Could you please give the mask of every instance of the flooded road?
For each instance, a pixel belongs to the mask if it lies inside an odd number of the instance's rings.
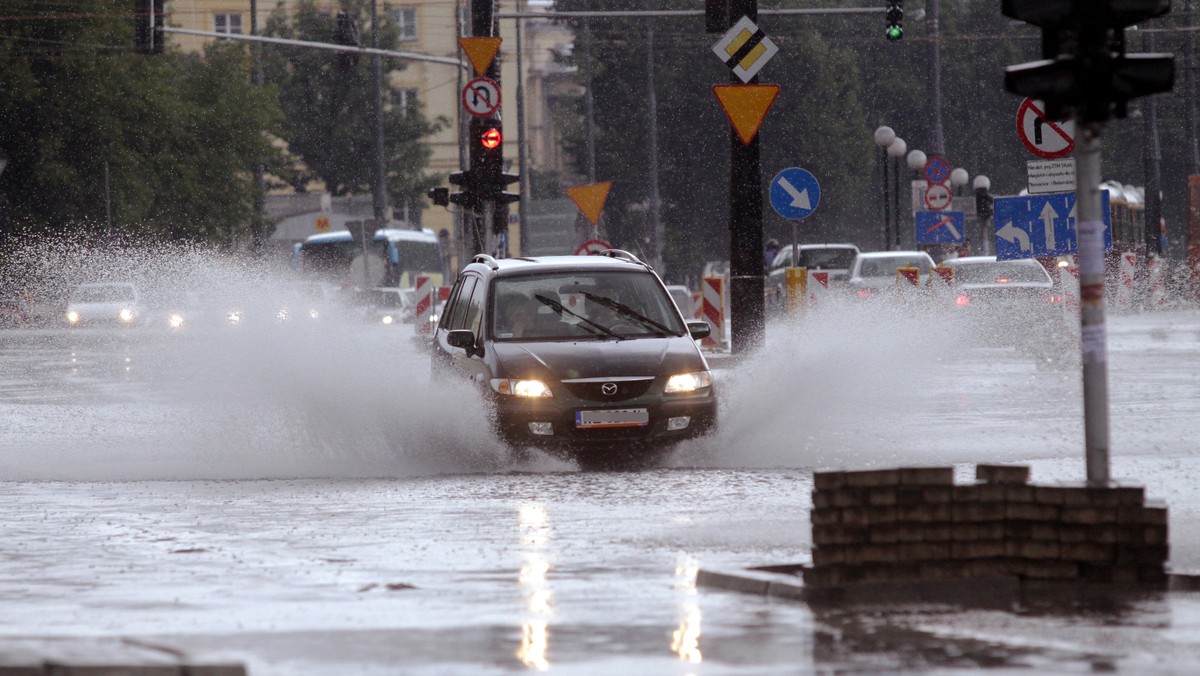
[[[694,570],[808,561],[810,469],[956,463],[965,477],[974,462],[1028,461],[1035,481],[1080,480],[1083,474],[1079,374],[1070,364],[1045,364],[1018,350],[964,346],[960,336],[902,317],[872,333],[840,318],[791,332],[777,329],[760,358],[718,372],[723,426],[715,436],[680,449],[661,469],[594,474],[545,455],[515,465],[492,439],[466,390],[428,383],[428,357],[411,342],[411,329],[356,326],[191,334],[40,331],[0,332],[0,649],[36,638],[134,638],[157,646],[242,660],[254,674],[609,672],[701,674],[775,673],[832,669],[965,669],[987,666],[1078,672],[1102,668],[1184,668],[1200,664],[1200,600],[1193,594],[1159,595],[1099,609],[1021,608],[1010,612],[932,608],[857,613],[695,588]],[[1114,475],[1169,501],[1173,567],[1200,568],[1199,506],[1188,479],[1196,469],[1194,423],[1200,416],[1200,312],[1182,311],[1110,318]]]

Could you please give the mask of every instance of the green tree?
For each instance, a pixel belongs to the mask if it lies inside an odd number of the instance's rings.
[[[264,56],[266,79],[279,87],[281,105],[285,118],[282,136],[289,148],[305,165],[287,179],[300,192],[313,180],[320,180],[333,195],[371,191],[374,161],[373,91],[369,57],[347,60],[332,52],[298,47],[275,47]],[[387,168],[386,185],[391,204],[407,200],[422,205],[424,192],[441,180],[424,172],[432,150],[422,141],[449,123],[443,118],[427,121],[418,102],[409,101],[405,106],[388,104],[385,88],[384,145]],[[307,41],[335,42],[336,18],[319,10],[313,0],[302,0],[290,16],[279,10],[269,20],[264,34]],[[364,46],[369,46],[369,17],[366,0],[342,0],[339,6],[356,17]],[[399,43],[397,27],[380,11],[379,48],[396,50]],[[384,74],[406,67],[401,59],[383,58]]]
[[[69,6],[32,0],[12,0],[0,4],[0,155],[9,161],[0,181],[0,194],[5,195],[8,227],[60,232],[104,229],[110,203],[114,229],[138,236],[217,242],[246,231],[255,218],[251,169],[255,160],[273,152],[263,132],[272,129],[279,116],[272,91],[250,87],[249,62],[243,46],[212,46],[201,56],[170,49],[161,56],[137,56],[132,49],[133,25],[126,0],[78,0]]]

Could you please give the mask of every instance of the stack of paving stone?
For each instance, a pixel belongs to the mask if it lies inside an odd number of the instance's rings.
[[[1029,467],[979,465],[974,484],[955,485],[953,467],[815,473],[812,516],[813,566],[804,573],[805,584],[816,588],[866,582],[1014,577],[1023,580],[1145,584],[1163,588],[1167,581],[1165,566],[1168,554],[1166,506],[1146,504],[1141,486],[1028,485]]]

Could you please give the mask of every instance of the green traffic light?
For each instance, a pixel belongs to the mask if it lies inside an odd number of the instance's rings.
[[[900,26],[888,26],[886,32],[886,36],[888,40],[897,40],[902,39],[903,35],[903,28]]]

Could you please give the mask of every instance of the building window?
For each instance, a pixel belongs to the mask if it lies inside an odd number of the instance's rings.
[[[412,113],[416,108],[418,100],[418,89],[414,88],[391,89],[391,104],[394,109],[398,109],[405,115]]]
[[[398,31],[400,41],[408,41],[417,39],[417,22],[416,9],[412,7],[402,7],[389,10],[390,19],[396,24]]]
[[[214,31],[218,33],[229,34],[243,34],[242,13],[219,13],[214,15]]]

